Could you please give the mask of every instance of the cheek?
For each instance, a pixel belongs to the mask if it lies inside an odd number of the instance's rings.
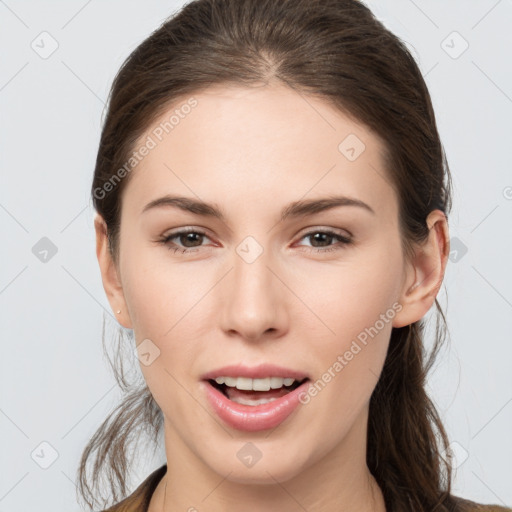
[[[139,350],[140,366],[144,379],[156,402],[168,419],[184,418],[190,416],[190,397],[183,387],[188,388],[189,373],[194,367],[194,362],[200,347],[198,343],[203,337],[199,333],[202,324],[198,317],[201,311],[198,303],[209,288],[203,273],[195,271],[183,272],[179,266],[168,261],[163,257],[153,257],[156,249],[145,254],[133,253],[125,259],[123,284],[126,298],[129,307],[136,343],[149,343],[150,351],[157,355],[150,364],[145,365]],[[194,408],[192,413],[199,416],[193,420],[197,423],[204,420]]]
[[[319,394],[324,394],[323,388],[326,388],[324,399],[331,404],[333,409],[343,414],[349,414],[351,410],[355,412],[368,400],[376,384],[386,357],[394,317],[401,308],[398,302],[400,285],[401,260],[398,248],[381,248],[360,258],[356,263],[331,274],[329,290],[319,316],[332,332],[327,332],[315,344],[316,359],[319,363],[317,377],[320,381],[317,387]],[[321,304],[317,296],[316,305]]]
[[[185,272],[165,258],[166,254],[154,258],[159,249],[138,252],[127,247],[122,265],[123,285],[126,300],[131,319],[136,344],[149,348],[152,364],[145,365],[139,349],[140,368],[148,386],[160,406],[167,395],[179,392],[179,383],[183,381],[183,371],[192,369],[198,349],[198,341],[205,337],[199,335],[199,329],[203,326],[198,316],[201,312],[198,302],[208,289],[204,274],[196,271]]]
[[[357,257],[348,260],[336,267],[324,268],[317,272],[307,292],[309,300],[325,324],[331,328],[331,339],[338,339],[342,345],[355,338],[362,332],[378,323],[377,327],[390,333],[390,321],[383,326],[381,321],[382,315],[394,318],[396,311],[396,304],[399,297],[402,269],[400,251],[397,247],[387,247],[383,244],[370,250],[358,253]]]
[[[377,383],[385,361],[392,329],[392,320],[396,312],[392,307],[387,307],[387,301],[359,291],[357,297],[365,300],[361,303],[345,302],[341,308],[337,308],[337,317],[333,313],[331,322],[337,335],[324,338],[323,342],[316,343],[316,349],[311,350],[310,360],[316,360],[315,379],[308,391],[303,403],[307,402],[306,407],[311,407],[308,417],[313,419],[310,423],[310,431],[318,433],[327,448],[346,436],[368,403]]]
[[[158,339],[171,337],[181,324],[187,322],[187,313],[196,305],[207,290],[208,283],[204,272],[198,272],[192,263],[188,264],[178,263],[167,254],[165,248],[156,247],[140,251],[127,249],[127,256],[123,263],[123,285],[124,291],[137,341],[141,337],[151,337]]]

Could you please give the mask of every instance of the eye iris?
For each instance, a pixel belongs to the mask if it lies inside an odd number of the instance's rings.
[[[201,244],[201,239],[202,235],[200,233],[188,232],[180,234],[180,241],[182,244],[184,240],[186,242],[182,245],[185,245],[187,247],[193,247],[200,246]],[[188,243],[189,242],[199,242],[199,243],[191,245],[187,245]]]
[[[320,247],[327,246],[330,244],[328,243],[332,241],[333,236],[327,233],[323,233],[319,232],[320,233],[315,233],[314,235],[310,235],[312,239],[316,241],[320,241],[321,243]],[[327,243],[323,243],[321,242],[325,242],[325,238],[327,238]]]

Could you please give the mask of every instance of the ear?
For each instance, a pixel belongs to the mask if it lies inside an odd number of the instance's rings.
[[[427,225],[429,229],[428,239],[422,244],[416,247],[412,261],[408,261],[400,301],[402,308],[393,319],[392,327],[401,327],[412,324],[425,316],[434,302],[442,283],[449,254],[449,233],[446,217],[441,210],[433,210],[427,218]]]
[[[107,228],[104,219],[97,213],[94,222],[96,237],[96,253],[100,269],[104,289],[109,302],[116,318],[123,327],[131,329],[132,327],[131,320],[128,311],[119,275],[118,269],[114,262],[108,246]],[[116,312],[120,310],[119,314]]]

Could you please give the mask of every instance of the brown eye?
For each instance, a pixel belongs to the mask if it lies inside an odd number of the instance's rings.
[[[312,231],[303,235],[301,239],[310,239],[311,243],[310,248],[315,252],[329,252],[335,250],[343,249],[347,245],[351,244],[352,240],[345,236],[330,230],[315,230],[317,231]],[[332,245],[332,241],[338,241],[338,245]]]
[[[160,242],[165,245],[170,249],[184,253],[191,251],[203,245],[202,242],[205,236],[207,237],[206,233],[198,230],[186,229],[185,230],[181,230],[170,233],[161,239]],[[176,239],[178,243],[172,241]]]

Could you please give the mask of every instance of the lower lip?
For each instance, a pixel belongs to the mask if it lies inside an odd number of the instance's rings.
[[[203,381],[205,387],[207,398],[217,415],[227,424],[236,429],[244,431],[259,431],[274,428],[281,424],[297,407],[300,403],[299,398],[300,394],[306,391],[310,381],[306,381],[294,390],[279,398],[268,403],[254,406],[239,404],[230,400],[220,391],[213,387],[210,383]]]

